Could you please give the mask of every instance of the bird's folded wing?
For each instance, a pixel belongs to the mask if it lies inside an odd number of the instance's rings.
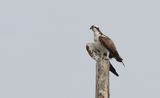
[[[116,48],[113,42],[109,37],[106,36],[102,37],[104,36],[99,36],[99,40],[102,44],[103,45],[113,54],[118,51],[116,49]]]

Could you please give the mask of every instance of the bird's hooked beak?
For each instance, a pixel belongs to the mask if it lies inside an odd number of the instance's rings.
[[[92,29],[93,29],[94,26],[93,25],[89,28]]]

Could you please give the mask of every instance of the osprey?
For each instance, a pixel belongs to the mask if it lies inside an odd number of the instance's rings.
[[[90,56],[96,60],[98,60],[93,57],[99,58],[97,56],[97,55],[102,58],[104,59],[108,59],[108,60],[112,58],[114,58],[119,62],[121,62],[124,66],[123,60],[120,56],[113,41],[107,36],[103,34],[100,30],[98,26],[94,25],[93,25],[89,28],[93,31],[94,35],[94,44],[93,42],[91,46],[91,43],[86,45],[86,48]],[[110,71],[114,73],[117,77],[118,75],[118,74],[110,62]]]
[[[104,55],[105,57],[107,54],[107,59],[112,58],[114,58],[119,62],[123,63],[124,66],[124,64],[122,60],[123,60],[120,56],[116,48],[116,46],[115,46],[113,41],[107,36],[103,34],[100,30],[98,26],[93,25],[89,28],[94,32],[94,40],[96,49],[104,53],[100,56]]]

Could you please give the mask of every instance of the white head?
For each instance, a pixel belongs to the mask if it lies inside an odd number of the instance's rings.
[[[97,25],[93,25],[89,28],[95,33],[99,33],[98,34],[102,35],[102,33]]]

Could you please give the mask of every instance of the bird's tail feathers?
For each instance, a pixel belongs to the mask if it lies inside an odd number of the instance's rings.
[[[120,56],[118,56],[115,58],[118,62],[121,62],[125,68],[125,63],[124,65],[123,60]]]
[[[115,56],[117,57],[115,58],[118,62],[122,62],[123,59],[119,56]]]
[[[125,65],[123,61],[122,62],[122,63],[125,68]]]
[[[116,70],[110,62],[109,61],[110,65],[110,71],[115,75],[118,77],[119,75],[116,71]]]

